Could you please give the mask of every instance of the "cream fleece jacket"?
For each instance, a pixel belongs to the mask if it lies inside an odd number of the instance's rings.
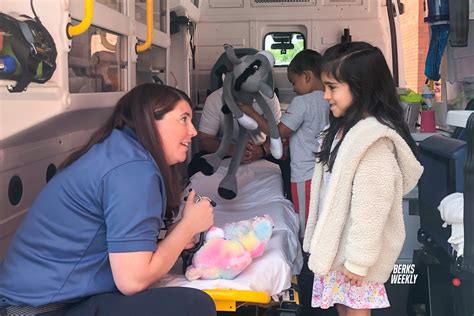
[[[306,227],[303,249],[310,254],[308,266],[317,275],[324,275],[333,270],[341,269],[343,264],[349,271],[366,277],[363,280],[375,282],[384,282],[388,279],[403,245],[405,234],[402,206],[402,196],[415,187],[423,169],[402,137],[394,130],[380,123],[372,116],[359,122],[348,132],[340,146],[333,168],[330,182],[327,188],[323,205],[319,205],[319,189],[322,183],[323,167],[321,163],[316,163],[312,181],[308,221]]]

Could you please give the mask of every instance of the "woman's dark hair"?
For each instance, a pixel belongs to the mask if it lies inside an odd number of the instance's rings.
[[[145,149],[150,153],[157,164],[165,184],[167,197],[167,206],[166,215],[169,219],[179,207],[179,200],[181,191],[179,174],[177,170],[177,166],[169,166],[165,159],[162,147],[162,143],[155,126],[154,121],[162,119],[165,114],[173,110],[178,102],[182,100],[191,105],[191,101],[185,93],[169,86],[149,83],[146,83],[135,87],[121,98],[116,105],[113,113],[103,126],[93,133],[87,144],[78,150],[74,152],[61,164],[60,169],[67,167],[91,149],[94,145],[103,141],[111,134],[114,129],[121,129],[126,125],[132,129],[136,134],[138,140]]]
[[[320,151],[316,155],[320,162],[328,166],[331,172],[340,145],[351,128],[368,115],[373,116],[381,123],[393,129],[404,139],[415,155],[417,152],[416,145],[405,122],[403,110],[399,101],[394,81],[382,52],[376,47],[364,42],[340,43],[327,49],[322,56],[322,71],[339,82],[348,84],[352,97],[352,104],[343,117],[335,118],[331,112],[329,117],[330,125],[328,129],[323,132],[325,136]],[[343,132],[343,136],[331,153],[331,145],[337,133],[341,128]]]
[[[313,72],[316,78],[320,78],[321,66],[321,54],[313,50],[309,49],[305,49],[296,54],[290,63],[287,71],[300,75],[304,72],[308,70]]]

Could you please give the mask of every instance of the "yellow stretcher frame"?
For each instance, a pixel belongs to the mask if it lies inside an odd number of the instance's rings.
[[[245,305],[259,305],[263,307],[268,307],[273,305],[271,301],[271,296],[265,292],[246,290],[217,289],[216,289],[211,289],[207,290],[204,290],[213,300],[216,306],[216,311],[229,312],[235,312],[238,307]],[[292,281],[292,286],[287,290],[292,291],[293,296],[291,301],[298,305],[300,304],[299,295],[298,291],[294,290],[294,285],[298,284],[296,276],[293,274]],[[277,304],[279,302],[273,302]]]
[[[216,311],[224,311],[231,312],[237,310],[237,303],[240,302],[247,304],[260,304],[265,305],[269,303],[271,298],[269,294],[265,292],[252,291],[248,290],[240,290],[218,289],[212,289],[210,290],[203,290],[214,300],[216,307]]]

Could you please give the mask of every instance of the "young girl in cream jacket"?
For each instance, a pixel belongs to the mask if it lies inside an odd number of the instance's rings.
[[[405,236],[402,206],[402,197],[416,185],[423,169],[415,157],[416,145],[409,133],[397,95],[393,79],[382,53],[378,48],[363,42],[353,42],[333,46],[324,53],[321,78],[325,87],[325,99],[330,103],[330,125],[323,133],[312,180],[308,221],[303,245],[303,249],[310,254],[308,265],[315,275],[313,286],[312,307],[328,308],[335,305],[340,316],[369,315],[371,309],[388,307],[389,303],[384,285],[402,248]]]

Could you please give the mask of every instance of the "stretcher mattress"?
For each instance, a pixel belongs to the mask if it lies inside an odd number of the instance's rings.
[[[201,289],[227,289],[261,291],[274,295],[290,287],[292,275],[300,272],[302,264],[302,257],[298,237],[298,219],[290,201],[284,198],[280,170],[277,165],[264,160],[257,161],[250,164],[240,166],[238,171],[237,180],[239,191],[237,197],[232,200],[226,200],[219,197],[217,193],[218,184],[227,171],[228,160],[224,160],[223,165],[214,175],[208,176],[198,173],[191,178],[189,187],[193,188],[198,194],[207,196],[216,201],[217,205],[214,209],[215,219],[215,226],[222,227],[226,223],[247,219],[260,215],[269,214],[272,218],[275,224],[273,233],[264,253],[261,257],[255,259],[249,267],[233,280],[197,280],[189,282],[182,273],[182,266],[180,260],[165,277],[161,279],[157,286],[183,286]]]

